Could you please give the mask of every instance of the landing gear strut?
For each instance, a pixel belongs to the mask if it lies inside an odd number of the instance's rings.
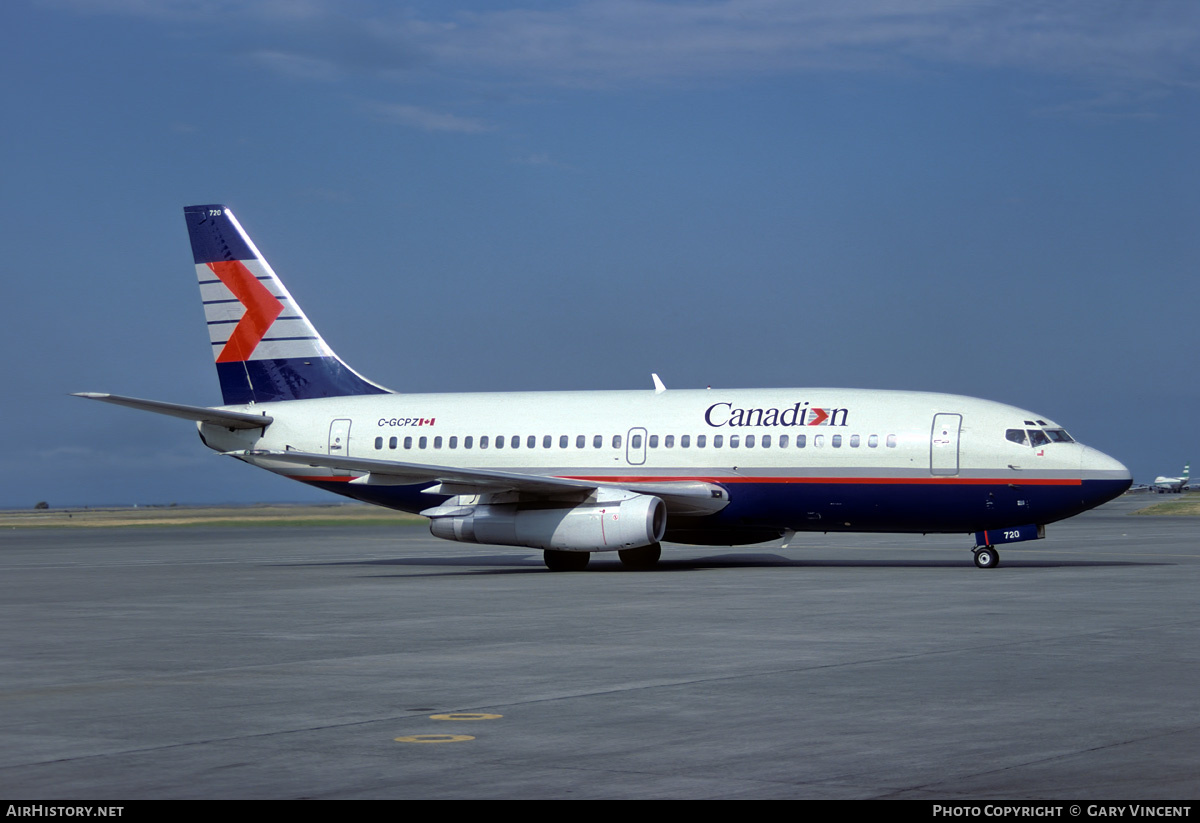
[[[999,555],[995,548],[988,546],[974,549],[974,563],[978,568],[982,569],[995,568],[999,563]]]
[[[628,570],[646,570],[656,567],[661,555],[661,544],[655,543],[643,547],[618,551],[620,561]]]
[[[582,571],[587,567],[591,555],[587,552],[566,551],[545,549],[544,554],[544,563],[550,571]]]

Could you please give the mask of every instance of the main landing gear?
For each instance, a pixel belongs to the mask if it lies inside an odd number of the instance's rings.
[[[999,555],[994,547],[986,546],[988,547],[978,547],[973,550],[974,556],[974,564],[981,569],[995,568],[999,563]]]
[[[544,563],[550,571],[582,571],[587,567],[591,556],[590,552],[553,550],[547,549],[544,553]],[[647,546],[619,551],[618,555],[623,566],[630,570],[647,570],[655,567],[661,556],[661,545],[656,543]]]
[[[655,543],[644,547],[618,551],[619,559],[628,570],[647,570],[655,567],[661,556],[661,544]]]

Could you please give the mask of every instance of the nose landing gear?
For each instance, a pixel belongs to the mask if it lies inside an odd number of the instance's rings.
[[[980,569],[995,568],[999,563],[999,555],[995,547],[996,544],[1041,539],[1045,537],[1045,526],[1033,523],[1019,526],[1012,526],[975,532],[976,545],[973,549],[975,565]]]
[[[995,568],[999,563],[999,555],[994,547],[987,546],[977,548],[973,550],[974,556],[974,564],[981,569]]]

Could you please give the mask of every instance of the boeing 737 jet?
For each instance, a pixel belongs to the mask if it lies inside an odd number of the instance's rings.
[[[1132,478],[1123,464],[1074,440],[1062,427],[1041,415],[1000,403],[948,394],[827,388],[668,390],[655,375],[653,388],[642,391],[414,394],[391,391],[356,373],[331,350],[226,206],[206,205],[184,208],[223,404],[203,408],[92,392],[81,396],[195,421],[204,445],[257,467],[361,501],[427,516],[433,535],[449,540],[540,549],[550,570],[583,570],[593,552],[617,551],[624,565],[644,569],[659,562],[661,542],[730,546],[779,540],[798,532],[974,533],[974,563],[982,569],[998,565],[997,544],[1041,538],[1046,525],[1098,506],[1127,490]]]
[[[1159,493],[1182,493],[1184,489],[1188,485],[1190,478],[1190,464],[1184,466],[1183,476],[1177,477],[1172,477],[1160,476],[1156,477],[1152,488]]]

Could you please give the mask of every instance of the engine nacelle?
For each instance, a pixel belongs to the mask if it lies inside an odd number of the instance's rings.
[[[466,509],[447,506],[453,513],[443,516],[432,514],[430,529],[434,536],[453,541],[584,552],[613,551],[646,546],[660,541],[666,529],[666,506],[659,497],[629,492],[602,490],[592,499],[574,506],[512,503],[476,504]]]

